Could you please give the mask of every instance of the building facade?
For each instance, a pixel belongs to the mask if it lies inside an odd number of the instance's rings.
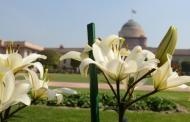
[[[18,50],[18,54],[19,53],[24,57],[25,57],[32,53],[39,53],[39,52],[44,50],[44,47],[37,45],[31,43],[26,41],[16,41],[12,42],[8,41],[0,40],[0,53],[6,53],[6,51],[10,46],[11,44],[11,46],[15,51]]]

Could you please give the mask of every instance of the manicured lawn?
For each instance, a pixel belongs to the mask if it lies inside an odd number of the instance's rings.
[[[50,81],[54,81],[65,82],[87,82],[85,83],[89,82],[89,78],[88,77],[86,78],[82,76],[79,74],[70,74],[56,73],[49,73],[49,75]],[[101,74],[99,74],[98,77],[98,81],[101,83],[106,83],[106,81],[103,75]],[[152,85],[152,83],[151,79],[149,80],[146,81],[148,82],[145,82],[145,84]],[[115,82],[113,81],[109,81],[113,83]]]
[[[82,77],[80,74],[70,74],[56,73],[50,73],[49,75],[50,81],[54,81],[67,82],[89,82],[89,78]],[[99,78],[99,82],[106,82],[103,76],[101,75],[99,75],[98,78]]]
[[[10,121],[11,122],[90,122],[90,113],[89,109],[83,109],[65,108],[55,107],[37,106],[33,106],[25,109],[16,114],[15,118]],[[169,113],[171,114],[152,112],[127,112],[126,115],[128,116],[129,122],[169,122],[167,121],[174,122],[186,122],[190,121],[190,114],[188,113]],[[117,122],[117,116],[115,112],[109,111],[100,111],[100,122]]]

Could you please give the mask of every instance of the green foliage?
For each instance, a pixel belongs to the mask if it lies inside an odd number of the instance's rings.
[[[144,110],[159,111],[163,111],[176,110],[177,108],[176,104],[175,103],[171,101],[161,97],[155,96],[156,97],[151,97],[144,99],[141,100],[137,102],[128,108],[130,110]],[[89,108],[90,106],[90,96],[86,94],[79,94],[75,95],[71,95],[67,96],[65,94],[63,102],[61,105],[64,106],[72,107]],[[116,109],[116,98],[111,95],[105,94],[100,94],[99,97],[99,107],[103,109],[112,109],[112,110]],[[52,102],[48,102],[48,105],[56,105],[56,102],[54,101],[50,101]]]
[[[59,59],[61,55],[60,53],[54,50],[51,50],[50,49],[42,51],[39,53],[47,56],[47,59],[45,60],[40,60],[40,62],[44,65],[45,65],[46,68],[50,69],[50,73],[52,69],[53,70],[56,69],[59,63]]]
[[[116,98],[114,96],[106,95],[108,94],[104,94],[100,95],[100,103],[103,103],[101,104],[103,108],[104,107],[106,109],[115,109],[117,104],[116,102]]]
[[[185,61],[181,63],[182,71],[183,72],[190,72],[190,62],[186,61]]]
[[[148,104],[147,106],[147,101],[145,100],[141,100],[133,104],[129,107],[129,110],[150,110]]]
[[[160,97],[148,97],[148,98],[141,100],[137,102],[131,106],[130,107],[129,109],[132,110],[145,110],[158,111],[156,112],[162,111],[175,110],[177,109],[177,105],[173,102],[167,99]]]
[[[71,66],[75,68],[79,67],[80,63],[80,61],[75,60],[71,59]]]
[[[148,99],[146,99],[146,102],[150,110],[155,111],[164,111],[176,109],[177,107],[175,103],[169,100],[159,97],[151,97]]]

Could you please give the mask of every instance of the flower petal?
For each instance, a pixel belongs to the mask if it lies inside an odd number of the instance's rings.
[[[71,51],[65,54],[60,57],[60,61],[67,59],[72,59],[76,60],[81,61],[81,56],[80,58],[81,53],[76,51]]]
[[[61,94],[69,94],[67,95],[77,94],[77,91],[69,88],[57,88],[59,89],[54,89],[55,92]]]
[[[37,68],[40,74],[40,78],[42,79],[44,74],[44,70],[43,65],[39,62],[34,62],[36,63],[31,63],[31,65],[32,65],[36,68]]]
[[[186,83],[190,82],[190,76],[179,76],[181,77],[174,78],[170,78],[167,82],[167,88],[170,88],[179,86]]]
[[[108,72],[107,69],[100,64],[96,62],[89,58],[87,58],[83,60],[82,61],[79,67],[82,77],[83,76],[87,77],[88,70],[89,66],[89,64],[94,64],[102,70],[102,71],[107,73]]]
[[[101,64],[105,64],[110,60],[108,59],[113,59],[114,57],[113,53],[109,52],[111,51],[111,49],[107,47],[101,48],[103,47],[99,47],[101,46],[96,43],[94,43],[93,46],[93,54],[95,61]]]
[[[167,81],[168,77],[172,74],[171,62],[171,58],[168,58],[168,61],[166,62],[159,68],[154,72],[153,73],[152,78],[153,76],[154,86],[157,90],[158,89],[165,89],[163,88],[167,87]]]
[[[31,83],[32,87],[32,89],[36,90],[40,88],[41,87],[42,87],[40,83],[37,75],[36,72],[33,71],[29,69],[24,69],[28,71],[29,77],[29,82]]]
[[[48,99],[49,101],[57,99],[56,98],[56,92],[52,90],[48,89]]]
[[[1,92],[0,98],[2,102],[7,102],[12,96],[14,92],[15,86],[15,79],[13,73],[10,71],[6,72],[8,73],[4,73],[4,75],[2,81],[0,81],[1,82],[0,85],[1,83],[0,94]]]
[[[16,83],[15,89],[11,99],[12,99],[13,102],[14,100],[14,104],[16,104],[20,102],[21,102],[27,105],[30,105],[30,99],[28,95],[27,94],[29,91],[31,87],[29,83],[25,81],[18,81],[20,82]]]
[[[36,54],[37,53],[33,53],[28,56],[24,58],[23,59],[22,64],[25,65],[37,60],[38,59],[44,59],[48,58],[44,55]]]
[[[12,70],[13,69],[22,65],[22,56],[20,54],[16,53],[12,53],[8,55],[7,62],[8,68],[9,66]]]
[[[16,100],[15,98],[15,104],[20,103],[18,102],[22,102],[24,104],[29,106],[31,104],[31,100],[29,96],[26,94],[22,94],[24,95],[20,95]]]
[[[57,104],[60,104],[63,100],[63,95],[61,94],[56,94]]]

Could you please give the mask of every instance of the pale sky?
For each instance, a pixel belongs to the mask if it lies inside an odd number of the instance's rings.
[[[136,21],[143,27],[145,32],[148,39],[148,46],[153,47],[157,47],[160,41],[168,29],[170,25],[175,25],[178,29],[178,35],[179,35],[177,47],[180,48],[190,48],[190,1],[188,0],[0,0],[0,39],[7,40],[25,40],[46,47],[59,47],[60,44],[64,45],[64,47],[83,47],[87,42],[86,25],[91,22],[94,22],[96,25],[96,35],[99,37],[105,37],[112,34],[118,34],[118,31],[121,29],[122,25],[132,18]],[[138,13],[136,15],[132,16],[131,9],[135,9]]]

